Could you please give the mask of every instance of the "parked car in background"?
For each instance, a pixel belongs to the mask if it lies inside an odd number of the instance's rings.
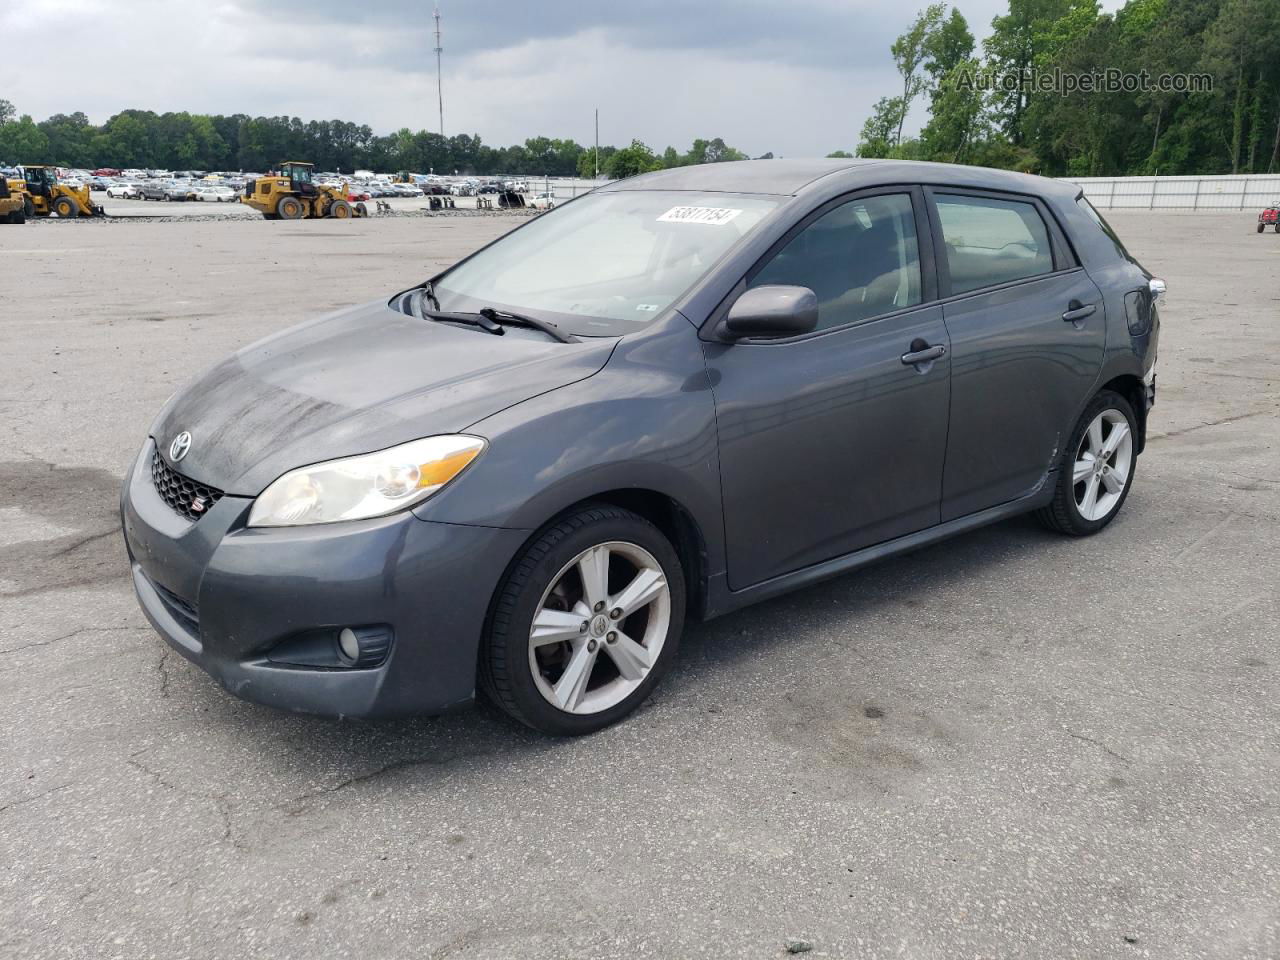
[[[555,207],[555,199],[553,194],[545,193],[539,193],[528,201],[528,205],[536,209],[549,210]]]
[[[170,181],[165,188],[165,199],[171,201],[193,201],[197,199],[196,190],[195,186],[191,182],[183,181]]]
[[[123,173],[121,170],[113,168],[104,168],[106,167],[97,169],[92,172],[94,176],[108,178],[122,177]]]
[[[363,201],[368,201],[372,199],[372,195],[364,188],[360,186],[348,186],[348,201],[353,203]]]
[[[135,182],[115,182],[107,188],[106,192],[108,197],[121,199],[142,199],[141,194],[141,187],[139,183]]]
[[[205,202],[237,202],[239,193],[227,185],[219,183],[205,183],[196,187],[194,199]]]
[[[156,179],[138,180],[138,199],[145,200],[155,200],[162,201],[167,199],[168,186],[166,182]]]
[[[99,192],[104,191],[110,186],[110,181],[106,178],[94,175],[90,178],[88,182],[91,191]]]

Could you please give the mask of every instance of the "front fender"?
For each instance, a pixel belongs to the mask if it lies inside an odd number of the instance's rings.
[[[604,368],[593,376],[525,401],[482,420],[464,430],[487,438],[489,447],[460,480],[414,510],[420,518],[440,522],[533,530],[574,504],[611,491],[642,490],[659,493],[678,503],[698,526],[706,546],[709,575],[723,570],[723,532],[714,400],[695,330],[682,320],[659,332],[622,341]]]

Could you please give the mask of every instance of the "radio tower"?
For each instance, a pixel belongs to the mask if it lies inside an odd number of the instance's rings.
[[[440,132],[443,139],[444,134],[442,80],[441,57],[443,49],[441,43],[440,12],[437,4],[434,11],[435,37],[435,45],[434,50],[437,61],[437,83],[439,114]]]

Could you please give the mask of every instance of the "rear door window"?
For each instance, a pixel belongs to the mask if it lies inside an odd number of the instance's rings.
[[[950,275],[952,294],[960,294],[982,288],[1051,273],[1054,269],[1053,252],[1048,230],[1036,206],[1030,202],[974,196],[935,194],[935,200],[945,249],[945,265]]]

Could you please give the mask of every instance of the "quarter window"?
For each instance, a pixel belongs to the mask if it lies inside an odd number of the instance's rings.
[[[951,278],[951,293],[958,294],[984,287],[1028,278],[1053,272],[1053,256],[1047,229],[1036,207],[1028,202],[967,196],[937,195],[935,199],[945,246],[946,264]]]
[[[769,260],[750,281],[750,287],[772,284],[803,286],[813,290],[819,301],[818,329],[836,327],[920,303],[921,299],[921,273],[911,197],[907,194],[892,194],[856,199],[840,205],[808,225]]]

